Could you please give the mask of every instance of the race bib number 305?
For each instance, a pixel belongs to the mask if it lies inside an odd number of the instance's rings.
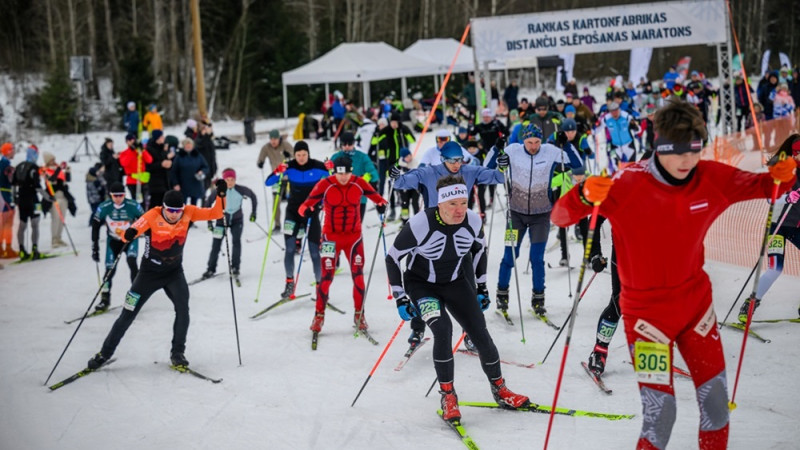
[[[670,380],[671,370],[670,349],[668,344],[640,341],[636,341],[634,348],[634,367],[637,374],[637,378],[638,382],[642,383],[664,385],[670,385]]]

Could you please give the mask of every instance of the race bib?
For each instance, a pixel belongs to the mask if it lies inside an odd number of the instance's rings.
[[[287,235],[292,235],[294,231],[296,225],[295,221],[289,220],[288,219],[284,221],[284,234]]]
[[[378,158],[382,160],[385,159],[386,159],[386,151],[384,150],[378,150]]]
[[[770,239],[768,248],[767,253],[771,255],[783,255],[785,250],[785,237],[781,235],[770,235],[769,239]]]
[[[127,292],[123,308],[130,311],[134,311],[140,299],[141,295],[130,291]]]
[[[42,207],[41,203],[35,203],[34,208],[35,213],[41,213],[42,211]]]
[[[213,239],[221,239],[223,238],[225,233],[224,231],[224,227],[220,226],[215,226],[212,232]]]
[[[509,229],[505,231],[504,241],[506,247],[511,247],[516,246],[518,238],[519,231],[515,229]]]
[[[301,239],[302,240],[305,235],[305,228],[302,228],[298,230],[297,235],[297,239]]]
[[[638,382],[642,383],[662,385],[669,385],[671,372],[670,349],[668,344],[642,341],[636,341],[634,348],[634,366],[637,376]]]
[[[421,318],[426,322],[430,319],[441,316],[441,311],[439,302],[437,299],[428,297],[421,299],[417,302],[420,313]]]
[[[325,241],[321,243],[320,254],[321,258],[335,258],[336,254],[336,246],[335,242],[331,241]]]

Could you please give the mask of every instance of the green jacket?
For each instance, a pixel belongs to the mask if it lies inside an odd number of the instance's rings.
[[[342,155],[346,155],[350,157],[353,163],[353,175],[361,177],[366,181],[373,184],[378,182],[379,176],[378,172],[375,166],[368,156],[364,153],[356,150],[350,152],[338,151],[330,158],[334,160]],[[362,197],[361,202],[366,203],[366,197]]]

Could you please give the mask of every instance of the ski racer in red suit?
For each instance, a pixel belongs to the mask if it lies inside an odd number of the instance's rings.
[[[625,318],[625,331],[638,380],[643,409],[643,423],[637,449],[662,449],[667,446],[676,416],[676,410],[671,367],[673,344],[676,344],[692,375],[700,411],[699,449],[725,449],[728,441],[729,415],[725,364],[712,303],[711,283],[704,270],[704,238],[713,221],[733,203],[751,199],[770,197],[776,182],[780,182],[779,191],[784,193],[794,184],[796,163],[790,158],[776,163],[764,174],[749,173],[714,161],[700,161],[700,152],[707,133],[699,112],[688,103],[669,103],[655,114],[655,129],[657,134],[654,157],[647,161],[640,161],[616,173],[613,179],[592,176],[560,199],[553,210],[552,221],[559,227],[570,226],[592,212],[592,205],[600,202],[599,213],[611,222],[621,285],[620,307]]]
[[[314,333],[320,333],[324,320],[324,314],[330,288],[337,265],[339,252],[344,251],[349,263],[353,281],[354,319],[355,326],[360,330],[367,330],[368,327],[363,314],[363,296],[365,287],[363,277],[364,257],[361,226],[360,203],[363,194],[376,204],[377,211],[382,215],[385,211],[386,200],[377,193],[363,178],[352,176],[352,160],[345,154],[333,160],[334,175],[323,179],[317,183],[306,201],[302,203],[298,209],[300,215],[306,217],[321,200],[325,214],[320,254],[322,269],[322,281],[317,286],[316,313],[310,328]]]

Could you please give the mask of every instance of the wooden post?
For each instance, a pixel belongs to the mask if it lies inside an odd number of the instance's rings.
[[[192,24],[193,45],[194,51],[194,57],[198,111],[201,117],[205,118],[207,114],[203,65],[203,56],[199,7],[199,0],[191,0],[190,5]]]

